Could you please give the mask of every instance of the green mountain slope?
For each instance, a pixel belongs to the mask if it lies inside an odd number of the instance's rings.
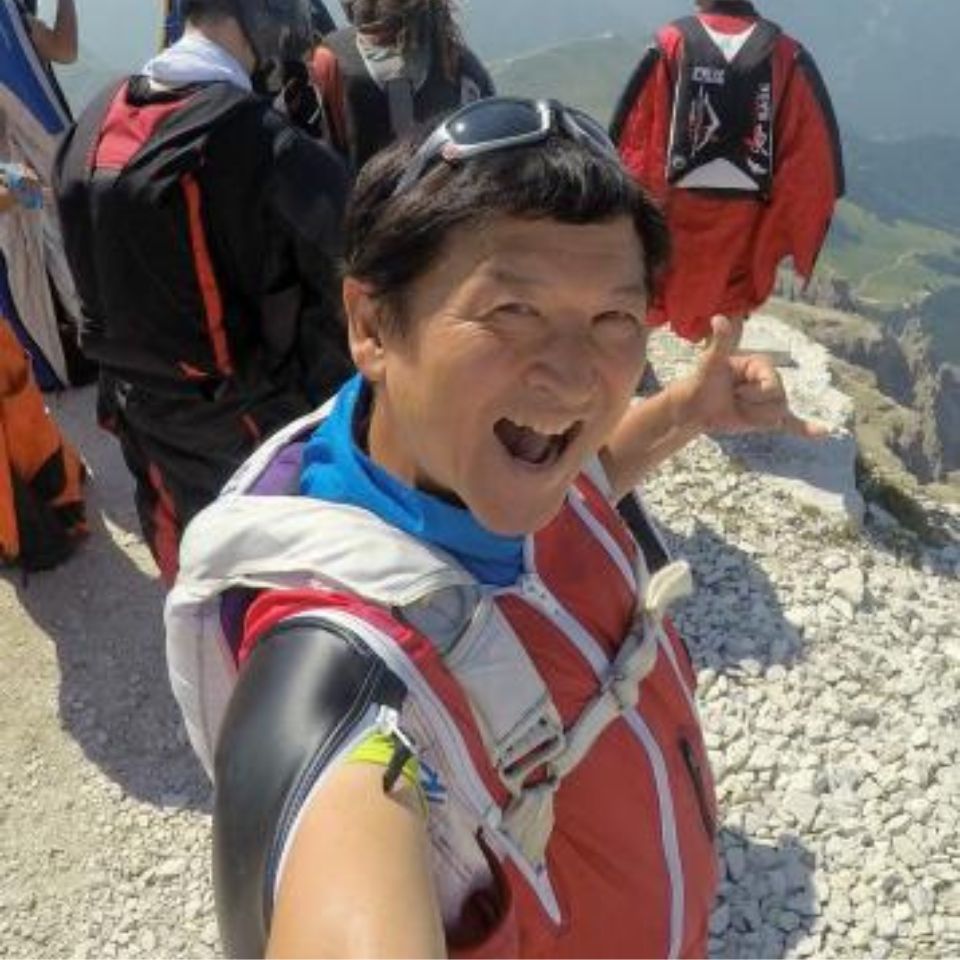
[[[575,41],[495,63],[490,68],[498,93],[538,97],[553,97],[584,110],[606,123],[610,118],[617,96],[636,65],[642,47],[617,35],[607,35]]]
[[[892,220],[847,201],[842,201],[820,267],[830,275],[840,275],[850,282],[853,293],[860,302],[892,306],[918,300],[926,294],[956,285],[960,279],[960,236],[905,219]]]
[[[960,192],[956,172],[960,167],[960,139],[944,138],[898,143],[877,143],[849,137],[845,145],[849,200],[841,204],[823,263],[830,275],[839,274],[850,280],[857,294],[866,299],[897,304],[960,282]],[[493,74],[501,92],[533,96],[556,96],[592,112],[599,119],[608,120],[615,102],[640,53],[640,46],[612,34],[546,49],[494,64]]]

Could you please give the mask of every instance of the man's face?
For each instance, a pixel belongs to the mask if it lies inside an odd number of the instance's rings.
[[[406,483],[465,505],[485,528],[501,534],[524,534],[543,527],[559,510],[570,484],[623,416],[643,369],[647,335],[642,249],[631,220],[624,216],[602,224],[579,225],[501,217],[482,227],[463,228],[450,235],[446,254],[412,286],[403,304],[409,332],[382,337],[379,358],[372,367],[357,359],[361,370],[374,385],[375,401],[369,436],[371,456]]]

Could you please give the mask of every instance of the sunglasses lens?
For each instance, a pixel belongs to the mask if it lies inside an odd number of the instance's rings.
[[[448,131],[454,143],[460,146],[473,146],[537,133],[543,126],[540,113],[534,103],[515,100],[479,100],[463,110],[448,123]]]
[[[617,151],[605,128],[587,114],[577,109],[567,108],[567,114],[570,120],[578,129],[580,133],[586,137],[596,146],[605,152],[616,155]]]

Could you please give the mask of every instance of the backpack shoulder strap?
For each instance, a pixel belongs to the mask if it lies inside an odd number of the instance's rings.
[[[748,72],[767,60],[771,56],[782,33],[781,28],[774,22],[764,19],[759,19],[754,28],[753,32],[736,59],[737,63],[744,71]]]
[[[65,136],[58,149],[54,166],[53,183],[55,192],[59,193],[61,185],[70,182],[87,182],[93,174],[94,158],[104,122],[111,107],[120,93],[126,90],[128,81],[126,77],[109,83],[87,107]]]
[[[782,29],[775,22],[759,17],[753,25],[751,35],[735,58],[738,65],[745,71],[749,71],[769,57],[777,41],[782,33]],[[681,33],[684,43],[684,49],[689,50],[707,38],[713,43],[713,38],[709,30],[700,17],[693,15],[674,20],[672,26]]]
[[[410,79],[404,76],[390,79],[386,81],[385,90],[387,97],[391,129],[395,138],[401,138],[411,131],[415,124],[413,89]]]

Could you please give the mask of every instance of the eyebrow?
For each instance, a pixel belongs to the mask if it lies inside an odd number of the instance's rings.
[[[493,268],[484,272],[488,279],[516,286],[537,287],[549,286],[549,282],[515,273],[506,268]],[[645,299],[648,295],[648,290],[643,283],[630,282],[613,288],[610,292],[611,295]]]

